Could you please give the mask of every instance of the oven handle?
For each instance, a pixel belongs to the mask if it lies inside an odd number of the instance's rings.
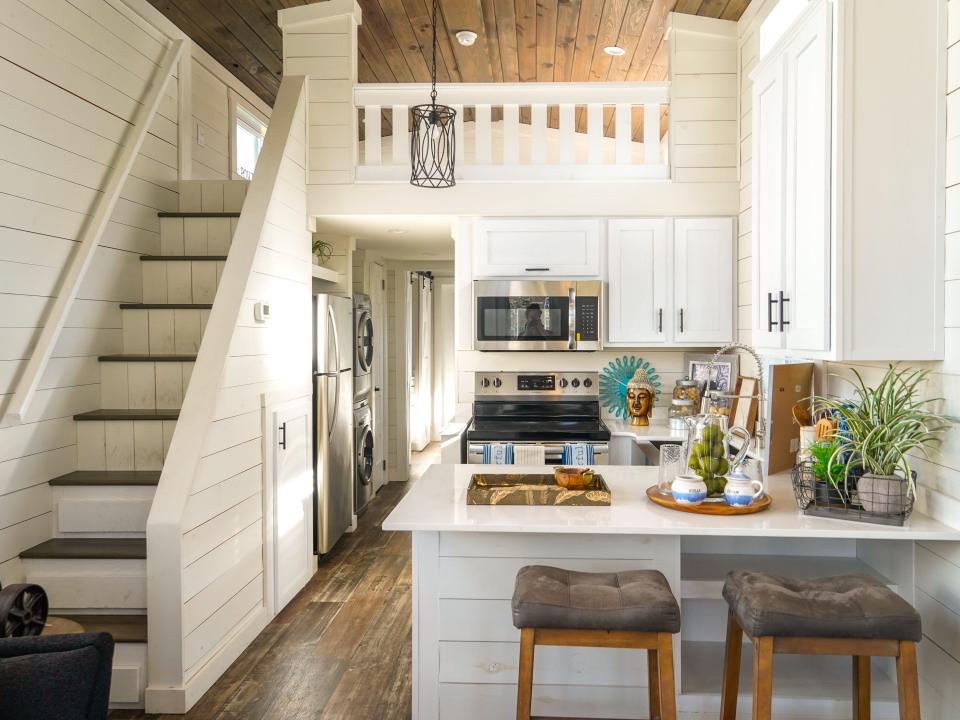
[[[545,454],[546,457],[557,458],[562,456],[563,450],[563,445],[549,444],[544,444]],[[601,454],[610,452],[608,444],[591,443],[595,453]],[[468,445],[468,452],[472,454],[480,454],[483,452],[484,444],[474,444],[472,443]],[[514,443],[514,446],[528,444],[536,445],[538,443]]]
[[[576,286],[572,285],[568,292],[569,301],[568,314],[568,350],[576,350]]]

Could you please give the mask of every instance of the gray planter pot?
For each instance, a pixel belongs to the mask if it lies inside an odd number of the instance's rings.
[[[909,485],[905,479],[897,475],[887,476],[865,474],[857,479],[857,488],[858,500],[861,506],[866,512],[882,514],[901,514],[906,512],[911,505]]]

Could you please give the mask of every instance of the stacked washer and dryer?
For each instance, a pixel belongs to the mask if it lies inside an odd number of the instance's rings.
[[[374,442],[372,404],[372,375],[374,331],[371,302],[369,296],[364,294],[355,294],[353,299],[354,313],[355,358],[353,363],[354,381],[354,426],[355,476],[355,513],[361,513],[374,495],[373,477],[374,469]]]

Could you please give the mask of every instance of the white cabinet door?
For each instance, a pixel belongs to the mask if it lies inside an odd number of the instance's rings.
[[[784,291],[784,270],[783,266],[785,221],[784,205],[785,195],[785,94],[784,67],[782,61],[775,61],[754,76],[753,97],[752,260],[753,342],[759,348],[783,348],[784,336],[779,327],[779,294]]]
[[[485,219],[478,222],[474,245],[473,278],[506,277],[549,277],[570,278],[600,277],[600,221],[595,219]]]
[[[808,20],[785,52],[787,88],[787,171],[785,254],[785,301],[781,309],[786,325],[786,345],[789,350],[829,350],[831,273],[830,260],[831,237],[830,218],[831,167],[830,160],[830,119],[831,63],[830,14],[823,4]]]
[[[676,219],[674,227],[674,341],[678,344],[713,344],[733,341],[734,276],[733,257],[734,234],[732,218],[706,218],[702,219]]]
[[[631,219],[608,221],[608,343],[653,344],[666,342],[671,309],[667,304],[668,269],[667,264],[667,219]]]

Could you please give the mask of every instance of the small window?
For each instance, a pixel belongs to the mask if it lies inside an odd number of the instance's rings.
[[[250,112],[237,105],[235,116],[235,163],[234,172],[240,178],[251,181],[262,146],[266,130],[266,126]]]

